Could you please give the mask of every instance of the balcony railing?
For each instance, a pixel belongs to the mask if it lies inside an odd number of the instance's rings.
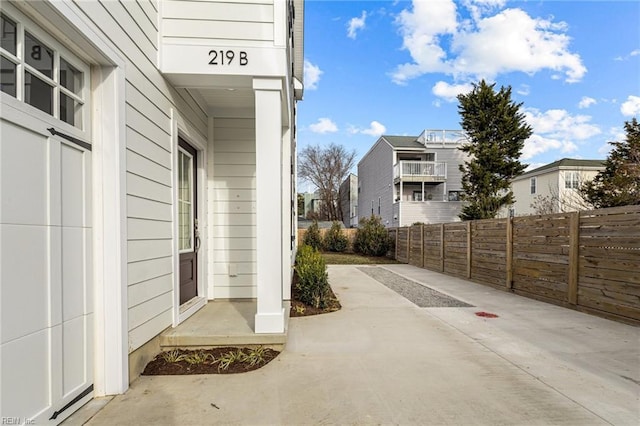
[[[394,165],[394,180],[400,180],[416,182],[442,182],[446,181],[447,173],[447,162],[415,161],[400,161]]]

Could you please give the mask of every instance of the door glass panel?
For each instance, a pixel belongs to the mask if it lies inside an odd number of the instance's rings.
[[[53,108],[53,87],[49,85],[39,78],[34,76],[30,72],[25,72],[25,90],[24,92],[25,102],[49,114],[52,114]]]
[[[16,64],[1,56],[0,77],[0,90],[16,98]]]
[[[26,62],[49,78],[53,78],[53,51],[28,32],[25,31],[25,58]]]
[[[77,127],[81,127],[81,115],[82,111],[81,104],[67,95],[60,93],[60,120]]]
[[[79,96],[82,86],[82,73],[75,68],[62,58],[60,58],[60,63],[59,80],[61,85],[75,94]]]
[[[179,150],[178,165],[178,197],[179,219],[179,250],[189,250],[193,248],[193,239],[191,238],[193,234],[193,227],[191,195],[192,189],[192,158],[183,152]]]
[[[4,15],[1,15],[1,29],[0,27],[1,35],[1,47],[15,56],[17,51],[16,44],[16,23],[14,22]]]

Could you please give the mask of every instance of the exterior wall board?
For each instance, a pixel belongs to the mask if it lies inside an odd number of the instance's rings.
[[[154,37],[158,38],[157,37],[158,21],[158,8],[156,4],[150,0],[140,0],[136,2],[141,9],[144,13],[147,19],[152,25],[156,31]]]
[[[255,297],[256,293],[256,185],[255,132],[255,119],[221,118],[214,120],[213,162],[210,166],[213,172],[213,184],[210,188],[210,199],[213,221],[213,249],[212,264],[209,269],[213,272],[214,298],[236,298]],[[235,276],[230,276],[230,263],[235,270]]]
[[[358,183],[359,187],[358,200],[358,218],[371,217],[371,203],[373,200],[373,214],[381,217],[384,225],[393,226],[393,189],[392,185],[393,177],[393,149],[384,141],[380,139],[361,161],[358,165]],[[378,198],[380,198],[381,208],[378,214]]]
[[[118,47],[127,61],[125,94],[126,98],[127,152],[128,233],[129,245],[134,248],[156,244],[165,247],[167,241],[171,241],[173,223],[169,214],[172,203],[172,168],[171,159],[173,131],[170,117],[172,109],[178,112],[179,125],[194,127],[204,139],[207,132],[207,117],[192,97],[185,90],[176,90],[168,84],[156,66],[158,53],[157,38],[157,2],[78,2],[77,6],[94,22],[98,23],[105,37]],[[147,284],[147,290],[139,297],[148,297],[147,301],[139,301],[134,312],[133,305],[129,304],[129,316],[135,315],[138,320],[129,323],[129,352],[133,351],[171,324],[171,291],[167,293],[166,285],[158,285],[154,292],[152,285]],[[132,286],[144,280],[154,279],[163,274],[172,274],[170,257],[145,259],[134,249],[128,260],[128,285]],[[156,302],[160,296],[163,303]]]
[[[148,17],[140,4],[146,2],[134,1],[123,1],[122,4],[128,14],[145,36],[148,41],[152,44],[156,51],[158,50],[157,27]]]
[[[459,214],[462,204],[461,202],[443,202],[428,201],[424,202],[404,202],[400,204],[402,221],[402,226],[409,226],[416,222],[431,223],[443,223],[460,221]]]

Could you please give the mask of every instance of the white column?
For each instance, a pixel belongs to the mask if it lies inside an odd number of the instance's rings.
[[[284,312],[282,294],[282,214],[282,99],[282,83],[281,79],[254,78],[253,87],[255,94],[256,166],[256,192],[257,310],[255,317],[255,333],[284,333]]]
[[[291,238],[292,226],[292,220],[291,213],[295,206],[292,206],[291,172],[292,166],[291,156],[292,130],[288,128],[283,129],[282,146],[282,278],[282,290],[283,300],[289,300],[291,296],[292,260],[292,242]]]

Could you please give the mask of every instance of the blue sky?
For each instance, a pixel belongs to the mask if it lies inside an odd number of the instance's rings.
[[[609,149],[607,142],[624,138],[623,122],[640,116],[640,1],[522,1],[488,0],[341,1],[307,0],[305,4],[305,92],[303,102],[299,103],[298,128],[298,151],[308,145],[336,143],[355,150],[359,161],[381,134],[400,135],[417,135],[425,129],[460,129],[456,94],[470,91],[470,84],[483,78],[499,86],[512,86],[512,99],[523,104],[522,109],[535,133],[525,144],[522,161],[535,166],[548,163],[564,157],[592,159],[606,157]]]

